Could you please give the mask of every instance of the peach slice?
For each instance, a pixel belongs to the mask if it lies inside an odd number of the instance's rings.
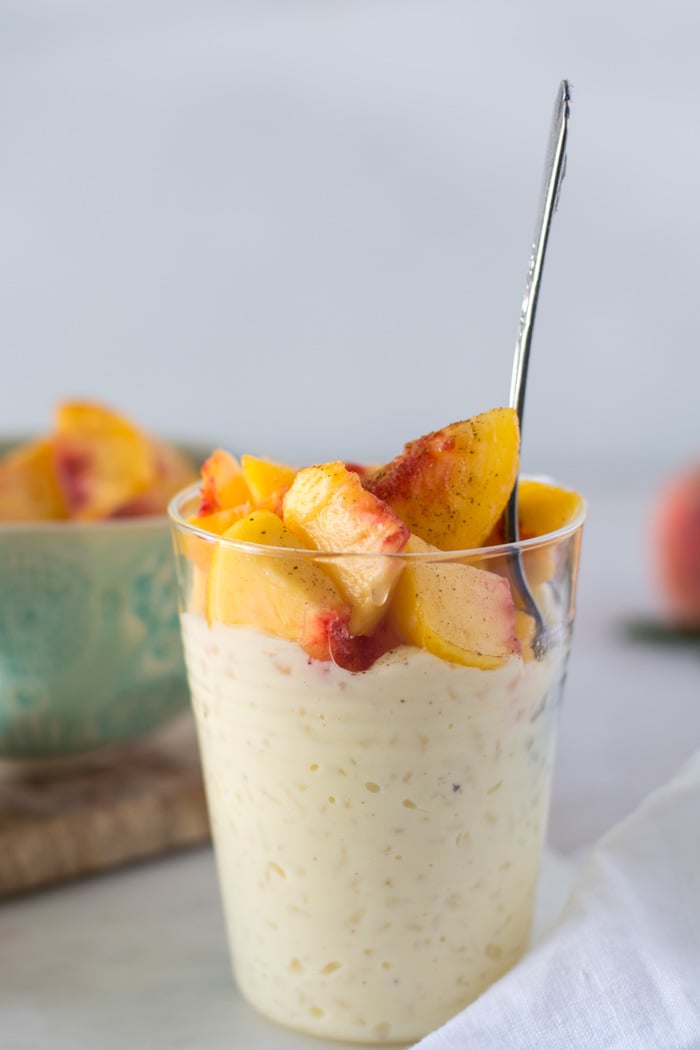
[[[504,577],[461,563],[412,564],[410,559],[406,559],[406,565],[397,585],[392,602],[390,616],[399,633],[407,643],[420,647],[449,662],[486,669],[496,668],[522,649],[515,628],[515,610],[509,583]],[[426,553],[439,550],[415,536],[411,536],[405,553]]]
[[[51,439],[39,439],[10,451],[0,462],[0,522],[19,522],[63,519],[67,518],[67,508],[55,469],[53,454],[53,444]]]
[[[582,499],[578,493],[535,479],[523,479],[518,485],[518,514],[521,539],[528,539],[549,534],[569,524],[582,509]],[[536,547],[523,553],[523,563],[529,583],[534,587],[553,579],[557,570],[556,547]]]
[[[330,640],[330,648],[331,658],[335,664],[354,673],[366,670],[382,656],[403,642],[387,615],[371,635],[351,635],[343,630],[335,631]]]
[[[244,454],[241,458],[241,468],[250,492],[253,504],[259,507],[265,505],[266,509],[273,509],[276,513],[284,494],[291,485],[296,474],[296,470],[290,466],[266,459]]]
[[[350,609],[330,579],[320,567],[302,554],[296,559],[242,550],[223,541],[234,540],[281,548],[301,548],[303,544],[272,511],[256,510],[232,526],[217,544],[211,560],[207,591],[207,618],[210,623],[248,625],[300,644],[312,659],[331,660],[331,650],[335,636],[347,639]]]
[[[518,482],[518,509],[519,531],[521,539],[527,540],[553,532],[570,523],[582,508],[582,499],[578,493],[535,479],[525,478]],[[530,586],[536,586],[552,579],[556,572],[556,560],[553,548],[535,548],[523,552],[523,563]],[[502,521],[498,520],[485,545],[500,544],[504,542]]]
[[[582,506],[582,498],[575,491],[562,488],[545,481],[531,478],[522,478],[518,484],[518,508],[519,534],[522,539],[529,539],[553,532],[569,524],[580,511]],[[486,542],[487,546],[504,543],[502,522],[499,518]]]
[[[215,538],[222,535],[246,514],[250,513],[250,505],[245,505],[237,508],[228,508],[203,517],[191,516],[188,520],[191,524],[212,534],[212,540],[208,542],[198,535],[178,534],[178,544],[181,548],[184,555],[193,565],[193,570],[206,580],[215,544]]]
[[[116,510],[114,516],[123,517],[164,513],[172,496],[181,489],[197,480],[197,471],[191,458],[176,448],[163,442],[149,438],[150,452],[153,470],[153,478],[147,490]]]
[[[516,411],[509,408],[497,408],[433,432],[407,444],[402,454],[364,481],[365,487],[388,504],[413,533],[432,545],[445,550],[467,549],[482,546],[502,514],[517,476],[519,460],[519,429]]]
[[[222,510],[242,505],[250,500],[250,491],[238,460],[228,452],[222,449],[215,449],[202,466],[199,513],[202,517]]]
[[[570,523],[581,509],[582,500],[579,494],[544,481],[526,478],[521,480],[518,487],[518,515],[521,538],[526,539],[551,533]]]
[[[100,405],[86,402],[67,402],[57,407],[54,449],[56,470],[70,516],[79,520],[96,520],[108,517],[147,491],[156,476],[150,440],[127,419]]]
[[[250,502],[234,507],[229,507],[203,516],[195,515],[188,519],[191,524],[217,535],[221,536],[239,520],[253,510]]]
[[[181,488],[196,478],[197,470],[191,459],[183,452],[142,432],[127,419],[108,408],[92,402],[70,401],[57,405],[55,431],[46,438],[33,441],[13,451],[0,463],[0,518],[19,520],[100,520],[109,518],[164,513],[171,497]]]
[[[380,556],[399,553],[404,549],[409,536],[408,529],[384,502],[363,488],[358,474],[346,468],[342,462],[337,461],[301,469],[283,499],[283,515],[285,524],[309,546],[325,552],[336,551],[375,554],[379,557],[338,558],[328,563],[327,571],[352,607],[350,630],[353,635],[366,635],[372,633],[385,613],[388,601],[402,568],[400,560]]]

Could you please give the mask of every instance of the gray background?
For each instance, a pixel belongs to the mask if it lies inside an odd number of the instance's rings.
[[[339,457],[373,460],[389,458],[412,436],[505,401],[552,106],[562,76],[574,86],[569,165],[549,251],[535,337],[523,449],[525,466],[583,486],[591,478],[654,483],[665,471],[698,454],[698,245],[700,229],[700,68],[700,5],[690,2],[505,3],[300,0],[178,3],[171,0],[4,0],[0,5],[0,344],[3,356],[0,427],[6,432],[46,429],[54,401],[76,395],[105,399],[155,431],[298,462]]]

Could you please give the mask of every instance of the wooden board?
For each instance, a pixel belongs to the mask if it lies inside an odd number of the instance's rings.
[[[193,722],[189,714],[159,733],[118,748],[74,758],[39,762],[0,762],[0,897],[5,897],[64,880],[81,877],[208,841],[209,827]]]

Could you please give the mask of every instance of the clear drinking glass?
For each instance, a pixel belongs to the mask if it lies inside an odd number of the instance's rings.
[[[549,800],[556,720],[570,644],[584,504],[573,521],[556,532],[514,545],[459,552],[380,556],[271,548],[219,538],[188,523],[196,508],[196,490],[189,489],[170,504],[180,591],[182,632],[235,977],[242,994],[268,1018],[319,1037],[371,1043],[414,1041],[456,1014],[513,965],[528,947]],[[351,658],[314,659],[297,643],[258,628],[253,608],[249,623],[227,624],[212,618],[207,596],[209,569],[217,543],[232,550],[242,579],[248,565],[262,579],[313,561],[326,574],[338,559],[390,558],[405,575],[403,597],[416,600],[426,623],[425,648],[401,643],[394,626],[396,597],[387,597],[386,625]],[[470,658],[480,666],[466,666],[441,632],[453,617],[475,618],[477,636],[491,631],[495,640]],[[512,608],[511,583],[523,571],[544,622],[540,633],[526,611]]]

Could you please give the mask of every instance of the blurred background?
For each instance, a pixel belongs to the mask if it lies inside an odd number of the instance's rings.
[[[0,274],[0,336],[4,360],[0,428],[6,433],[46,430],[53,404],[62,397],[102,398],[154,431],[302,463],[320,458],[387,459],[418,434],[505,401],[553,104],[560,79],[569,78],[573,94],[568,170],[550,244],[534,340],[523,447],[525,468],[554,474],[575,485],[657,478],[698,451],[698,325],[700,141],[695,133],[700,102],[696,55],[700,8],[690,0],[582,4],[388,0],[200,0],[196,4],[159,0],[2,0],[0,7]]]

